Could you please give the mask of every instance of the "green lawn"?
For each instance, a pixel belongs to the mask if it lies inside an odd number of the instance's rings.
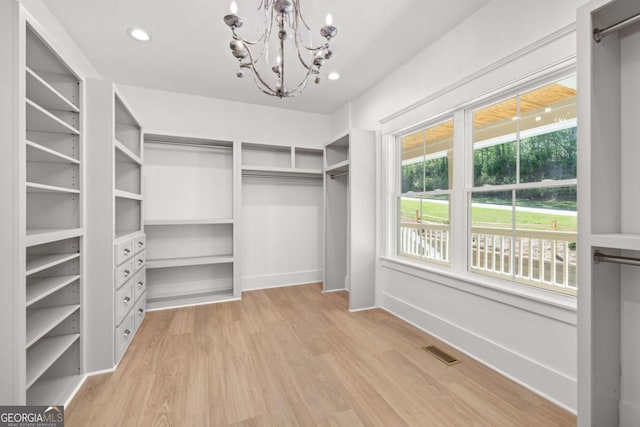
[[[571,216],[549,214],[528,212],[517,212],[517,228],[522,229],[545,230],[552,230],[552,222],[556,221],[556,230],[574,232],[577,230],[577,217]],[[511,210],[499,209],[488,207],[472,207],[472,221],[475,226],[484,226],[506,228],[511,228],[512,214]],[[444,223],[449,223],[449,206],[446,204],[428,201],[423,201],[423,220]],[[415,200],[403,200],[401,203],[401,217],[407,219],[415,219],[415,212],[420,209],[420,202]]]

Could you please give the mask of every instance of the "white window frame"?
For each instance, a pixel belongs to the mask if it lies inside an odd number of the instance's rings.
[[[544,72],[539,72],[479,97],[430,117],[416,124],[383,136],[383,158],[388,159],[383,166],[386,207],[382,224],[386,224],[386,232],[383,238],[382,261],[421,270],[426,274],[433,273],[443,278],[451,278],[463,281],[473,287],[488,288],[490,295],[494,290],[560,306],[571,306],[575,304],[575,295],[561,294],[556,291],[480,274],[471,271],[470,260],[472,247],[471,242],[471,197],[474,192],[489,191],[487,187],[473,188],[473,120],[468,118],[474,111],[576,74],[575,62],[568,65]],[[454,126],[453,175],[453,187],[450,191],[450,252],[448,265],[416,260],[399,255],[399,223],[397,201],[401,194],[401,138],[408,134],[446,121],[453,117]],[[511,184],[491,187],[490,191],[496,191],[513,189],[540,188],[577,185],[577,179],[573,179],[543,183]]]

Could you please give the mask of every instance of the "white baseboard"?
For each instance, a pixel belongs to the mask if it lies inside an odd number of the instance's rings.
[[[363,311],[367,311],[379,308],[380,307],[372,306],[371,307],[367,307],[358,309],[349,309],[348,311],[352,313],[362,312]]]
[[[381,308],[424,331],[521,385],[572,413],[577,414],[577,380],[567,376],[486,338],[478,335],[412,304],[383,292]]]
[[[266,275],[242,277],[242,291],[249,291],[274,288],[322,282],[323,278],[323,270],[312,270],[310,271],[305,271],[285,273]]]
[[[622,427],[627,427],[636,426],[640,425],[640,407],[636,403],[627,401],[621,400],[619,404],[619,425]]]
[[[87,379],[88,375],[84,375],[82,379],[78,383],[74,389],[68,397],[64,403],[64,407],[67,408],[70,404],[83,385]]]
[[[343,288],[341,289],[323,290],[323,293],[330,293],[341,292],[345,292],[349,293],[349,290],[345,288]]]
[[[98,371],[90,372],[86,374],[86,377],[90,377],[97,376],[105,374],[107,374],[115,372],[118,366],[119,365],[117,365],[112,368]]]

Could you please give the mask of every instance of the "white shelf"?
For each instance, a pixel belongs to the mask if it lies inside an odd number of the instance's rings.
[[[70,125],[60,119],[32,101],[26,98],[26,115],[27,131],[36,131],[40,132],[64,134],[79,135],[79,131]]]
[[[122,143],[118,140],[114,138],[114,146],[117,151],[118,151],[130,161],[137,164],[142,165],[142,160]]]
[[[78,237],[83,235],[84,231],[82,228],[75,228],[71,229],[28,229],[26,235],[26,241],[25,243],[27,247],[63,240],[70,238]]]
[[[273,167],[251,166],[242,166],[242,172],[243,176],[261,175],[274,176],[274,177],[281,176],[289,176],[312,177],[322,178],[322,169],[303,169],[289,168]]]
[[[26,265],[26,275],[28,276],[66,262],[80,257],[80,253],[72,253],[70,254],[64,254],[42,255],[35,256],[27,260]]]
[[[26,187],[28,193],[59,193],[76,194],[80,194],[80,190],[42,184],[37,183],[27,182]]]
[[[74,304],[72,305],[67,305],[47,308],[35,309],[31,309],[27,311],[27,324],[26,345],[27,349],[37,342],[41,338],[80,308],[80,304]]]
[[[61,336],[44,338],[27,351],[27,388],[31,387],[46,371],[50,367],[54,364],[61,355],[79,339],[80,334],[73,334]]]
[[[138,234],[142,232],[141,230],[127,230],[125,231],[117,232],[115,236],[115,243],[125,240],[127,240]]]
[[[630,234],[614,233],[612,234],[595,234],[591,236],[591,242],[592,246],[615,249],[632,250],[640,251],[640,235],[636,234]]]
[[[329,166],[325,169],[325,172],[340,172],[348,170],[349,168],[350,160],[346,160]]]
[[[71,157],[58,152],[31,141],[26,140],[27,154],[27,162],[40,162],[63,163],[80,165],[80,161]]]
[[[147,269],[176,267],[201,265],[222,264],[233,263],[235,259],[231,256],[203,256],[201,257],[168,258],[164,259],[147,259]]]
[[[208,225],[229,224],[233,224],[235,220],[227,218],[221,219],[178,219],[174,220],[168,219],[146,220],[144,224],[147,226],[160,226],[183,225]]]
[[[58,276],[37,278],[39,280],[26,287],[26,306],[28,307],[57,291],[80,279],[80,275],[66,275],[64,276]]]
[[[37,381],[27,392],[27,404],[36,405],[64,405],[72,393],[80,384],[84,380],[84,375],[71,375],[60,377]]]
[[[192,305],[200,305],[228,301],[234,299],[232,290],[211,291],[211,292],[188,294],[178,294],[170,296],[165,296],[157,298],[147,298],[147,311],[153,310],[173,308],[182,307]]]
[[[79,109],[36,73],[28,67],[26,67],[26,94],[27,98],[35,100],[41,106],[47,109],[52,110],[68,111],[78,113]]]
[[[142,195],[128,192],[121,190],[114,190],[114,196],[116,197],[128,199],[141,201],[143,199]]]

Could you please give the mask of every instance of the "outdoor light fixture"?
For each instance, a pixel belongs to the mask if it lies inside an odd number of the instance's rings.
[[[246,70],[250,70],[259,89],[266,94],[280,98],[295,97],[303,91],[312,75],[315,83],[320,83],[320,69],[332,55],[329,45],[331,39],[337,35],[337,28],[333,26],[332,16],[328,14],[324,25],[320,30],[320,35],[327,40],[314,47],[311,41],[311,30],[301,13],[300,0],[258,0],[258,13],[264,26],[262,34],[257,40],[248,40],[240,36],[236,31],[243,26],[243,20],[237,15],[238,7],[235,0],[230,5],[231,14],[224,16],[224,22],[230,27],[233,36],[230,45],[233,56],[238,59],[240,67],[236,74],[240,78],[244,77]],[[289,61],[299,62],[302,70],[293,86],[288,83],[284,76],[290,77],[285,71],[285,62],[289,57]],[[270,41],[274,33],[278,36],[271,48],[274,52],[270,52]],[[310,40],[307,45],[303,40],[303,35]],[[269,69],[269,64],[273,62],[275,56],[275,64]],[[261,68],[262,74],[257,68]]]

